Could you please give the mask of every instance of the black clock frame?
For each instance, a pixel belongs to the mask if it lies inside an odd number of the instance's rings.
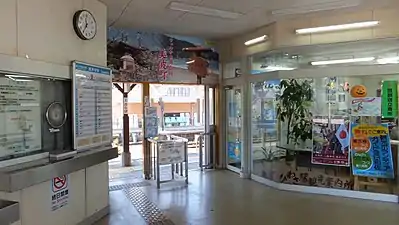
[[[94,39],[95,36],[96,38],[97,32],[97,22],[94,16],[90,11],[86,10],[78,10],[80,11],[76,11],[73,17],[73,27],[75,32],[80,39],[85,40],[90,40]],[[92,38],[86,38],[85,36],[80,30],[78,26],[78,23],[79,17],[82,12],[86,12],[90,14],[92,17],[94,21],[96,26],[95,33]]]

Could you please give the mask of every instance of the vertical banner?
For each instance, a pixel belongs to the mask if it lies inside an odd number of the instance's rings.
[[[313,164],[317,164],[339,166],[349,166],[349,136],[348,132],[347,127],[344,123],[344,119],[330,119],[327,117],[317,117],[313,119],[313,127],[312,131],[313,135],[313,142],[312,157],[311,159]]]
[[[350,145],[352,160],[352,165],[353,175],[368,177],[387,178],[394,179],[394,174],[393,161],[390,140],[388,124],[380,124],[376,125],[366,124],[361,124],[351,123],[351,134]]]
[[[383,81],[382,86],[382,117],[385,118],[396,118],[398,115],[398,82],[396,81]]]

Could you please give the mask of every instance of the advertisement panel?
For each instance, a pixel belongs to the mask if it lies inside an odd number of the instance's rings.
[[[374,125],[370,124],[361,124],[351,123],[350,132],[350,148],[352,157],[352,167],[353,175],[366,177],[389,178],[394,179],[394,174],[393,161],[390,140],[388,124],[378,124]]]

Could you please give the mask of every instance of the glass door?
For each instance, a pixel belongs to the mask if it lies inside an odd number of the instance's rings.
[[[226,144],[227,168],[236,172],[240,172],[241,168],[242,160],[242,141],[243,137],[242,128],[242,100],[241,102],[242,94],[242,89],[237,87],[230,87],[225,89],[226,95],[226,113],[227,111],[226,119]]]

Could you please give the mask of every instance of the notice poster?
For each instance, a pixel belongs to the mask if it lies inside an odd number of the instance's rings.
[[[174,142],[172,143],[160,143],[159,150],[159,162],[157,162],[161,165],[166,165],[171,164],[180,163],[185,161],[185,151],[184,153],[185,147],[185,143],[183,142]]]
[[[102,145],[110,144],[112,140],[112,74],[110,69],[77,62],[73,62],[73,107],[74,111],[73,115],[74,127],[74,148],[77,150],[83,150]]]
[[[52,179],[51,186],[51,211],[55,211],[67,205],[69,200],[69,175],[63,175],[65,176],[56,177]]]
[[[42,119],[40,105],[40,82],[35,80],[21,81],[17,81],[7,77],[1,77],[0,80],[0,157],[3,157],[15,154],[31,152],[41,149],[41,121]]]
[[[381,116],[381,98],[377,97],[366,97],[364,98],[353,98],[351,101],[351,116]]]
[[[241,142],[228,142],[227,144],[228,149],[228,153],[229,163],[240,163],[241,161]]]
[[[393,161],[390,141],[388,124],[380,124],[376,125],[351,123],[351,130],[350,146],[352,158],[352,167],[353,175],[367,177],[388,178],[393,179],[394,177]]]
[[[349,166],[349,136],[347,128],[344,119],[328,119],[328,117],[313,118],[313,141],[312,158],[311,160],[313,164],[317,164],[339,166]]]
[[[158,136],[158,125],[157,108],[155,107],[145,107],[145,138],[150,138]]]

